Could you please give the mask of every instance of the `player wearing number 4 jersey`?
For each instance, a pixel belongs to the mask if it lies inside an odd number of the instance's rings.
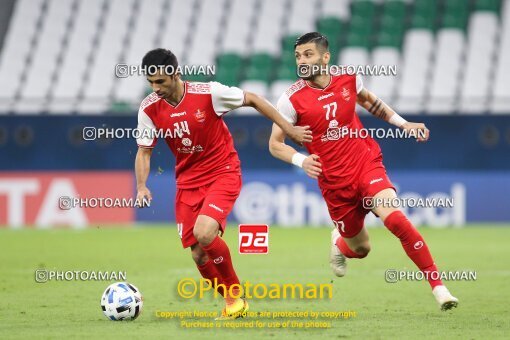
[[[139,146],[135,162],[135,168],[137,183],[137,198],[141,200],[145,198],[152,199],[151,194],[146,184],[150,169],[150,157],[157,140],[153,137],[156,131],[164,133],[166,143],[176,158],[175,170],[177,190],[175,207],[177,228],[184,248],[191,247],[192,257],[203,277],[219,284],[216,288],[225,298],[226,305],[222,313],[221,319],[229,319],[241,316],[248,308],[248,304],[235,289],[239,284],[239,280],[233,267],[228,246],[219,236],[219,231],[223,234],[227,218],[241,189],[240,162],[231,136],[222,118],[227,112],[242,106],[251,106],[274,122],[298,143],[311,141],[311,132],[302,127],[293,126],[284,119],[268,101],[254,94],[235,87],[228,87],[215,82],[205,83],[188,82],[181,80],[179,74],[167,74],[163,71],[170,69],[176,70],[178,65],[175,55],[170,50],[158,49],[148,52],[143,59],[142,65],[145,69],[160,70],[156,73],[146,76],[154,92],[142,101],[138,115],[138,129],[143,132],[137,142]]]
[[[368,255],[370,248],[368,233],[363,224],[366,214],[372,211],[383,221],[385,226],[400,240],[407,255],[423,273],[435,273],[427,275],[433,294],[443,310],[447,310],[457,306],[458,300],[450,294],[437,275],[437,268],[425,242],[420,234],[401,211],[391,206],[365,207],[362,199],[373,197],[375,202],[385,200],[389,202],[396,197],[395,189],[388,177],[382,162],[381,147],[371,138],[355,138],[364,134],[354,132],[364,128],[355,111],[356,102],[377,117],[413,133],[417,136],[424,132],[425,138],[418,138],[418,141],[427,141],[428,131],[424,124],[407,122],[372,93],[363,87],[362,80],[354,75],[343,74],[331,75],[321,71],[327,69],[330,57],[327,39],[319,33],[313,31],[302,36],[295,42],[295,55],[300,77],[279,99],[277,109],[290,123],[299,126],[309,126],[313,135],[313,142],[305,144],[310,156],[303,155],[284,143],[286,133],[274,124],[270,142],[270,152],[275,157],[303,168],[310,177],[317,179],[335,227],[332,233],[332,247],[330,257],[330,265],[337,276],[344,276],[346,271],[346,258],[363,258]]]

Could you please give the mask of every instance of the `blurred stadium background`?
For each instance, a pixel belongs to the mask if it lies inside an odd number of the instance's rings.
[[[83,127],[135,128],[138,104],[150,90],[142,77],[116,78],[115,64],[139,64],[146,51],[156,47],[172,49],[182,65],[216,65],[216,74],[212,77],[195,76],[187,79],[199,81],[215,80],[261,94],[273,102],[297,78],[292,44],[301,33],[318,30],[329,38],[334,64],[397,65],[397,76],[364,77],[365,86],[377,94],[411,121],[424,121],[433,133],[430,142],[422,145],[410,140],[380,140],[388,173],[404,197],[452,197],[456,203],[453,209],[416,208],[408,211],[415,224],[435,227],[462,226],[472,223],[509,223],[508,195],[510,184],[510,0],[426,0],[404,1],[288,0],[1,0],[0,5],[0,204],[0,225],[13,228],[35,225],[42,228],[67,225],[79,228],[96,224],[173,223],[173,159],[163,142],[156,148],[148,185],[155,195],[151,209],[58,209],[59,196],[88,197],[132,197],[135,192],[133,166],[137,147],[133,138],[84,140]],[[326,210],[315,183],[295,169],[272,158],[267,150],[270,123],[252,110],[240,109],[226,117],[242,161],[245,186],[232,216],[232,221],[276,224],[289,227],[306,225],[312,227],[331,225]],[[390,127],[360,111],[365,127]],[[368,216],[367,225],[378,225],[373,216]]]

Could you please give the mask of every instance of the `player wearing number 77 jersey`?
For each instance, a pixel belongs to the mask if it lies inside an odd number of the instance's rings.
[[[141,136],[137,139],[138,147],[135,163],[135,170],[137,182],[137,198],[141,201],[145,198],[152,198],[146,183],[149,175],[152,150],[156,144],[155,131],[164,133],[166,143],[176,158],[175,172],[177,189],[175,204],[177,229],[184,248],[191,247],[191,255],[203,277],[219,284],[216,288],[224,295],[226,304],[221,319],[229,319],[241,316],[248,308],[247,302],[240,297],[239,280],[233,266],[228,246],[218,235],[224,232],[227,218],[241,190],[241,175],[240,162],[231,136],[222,118],[227,112],[242,106],[251,106],[280,126],[298,143],[311,141],[311,132],[306,128],[294,126],[286,121],[267,100],[255,94],[233,87],[229,87],[216,82],[202,83],[189,82],[181,80],[180,74],[171,72],[178,69],[177,58],[170,50],[156,49],[145,54],[141,65],[150,72],[146,77],[154,92],[147,96],[142,102],[138,115],[138,127]]]
[[[335,227],[332,233],[332,246],[329,263],[337,276],[344,276],[346,271],[346,258],[363,258],[368,255],[370,248],[368,233],[363,224],[366,214],[371,211],[381,218],[385,225],[400,241],[407,255],[427,277],[434,295],[443,311],[457,306],[458,300],[452,296],[439,278],[438,271],[424,239],[402,212],[392,205],[366,206],[366,198],[373,198],[373,202],[391,202],[396,196],[396,192],[386,173],[382,160],[381,149],[375,140],[360,133],[356,134],[363,127],[355,111],[356,102],[375,116],[412,133],[417,136],[423,133],[424,137],[416,140],[425,142],[428,138],[428,131],[424,124],[407,122],[375,95],[363,87],[361,78],[355,75],[343,74],[332,75],[326,72],[330,57],[327,38],[315,31],[302,36],[295,42],[295,55],[300,78],[279,99],[277,109],[290,123],[299,126],[310,126],[313,136],[313,142],[305,144],[310,156],[306,156],[285,144],[285,133],[274,124],[269,144],[271,154],[275,157],[303,168],[310,177],[317,180]]]

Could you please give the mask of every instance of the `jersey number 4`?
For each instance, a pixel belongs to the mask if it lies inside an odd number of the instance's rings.
[[[323,107],[326,111],[326,120],[330,121],[330,113],[332,118],[335,117],[336,117],[337,104],[336,102],[332,102],[323,106]]]

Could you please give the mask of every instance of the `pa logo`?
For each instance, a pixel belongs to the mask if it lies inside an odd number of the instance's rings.
[[[240,224],[239,227],[239,254],[268,254],[269,234],[269,225],[256,225]]]

